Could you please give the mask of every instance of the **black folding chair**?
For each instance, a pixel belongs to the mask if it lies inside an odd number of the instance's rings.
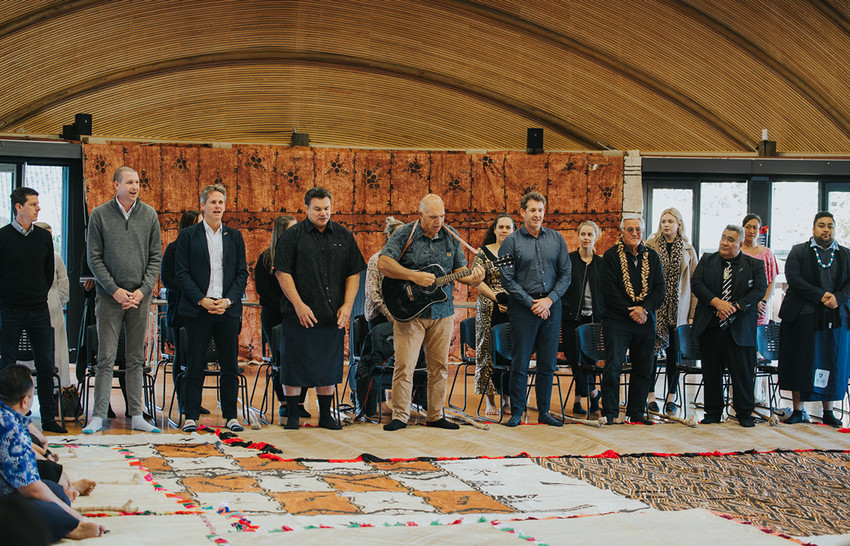
[[[475,352],[476,338],[475,334],[476,318],[471,317],[464,320],[460,323],[460,340],[461,362],[456,367],[454,376],[448,396],[448,406],[459,411],[465,411],[467,406],[468,388],[468,381],[469,377],[475,377],[475,355],[471,356],[468,355],[468,349],[472,349],[473,353]],[[452,397],[456,382],[461,371],[463,367],[463,406],[456,406],[452,404]],[[472,367],[472,373],[469,372]]]

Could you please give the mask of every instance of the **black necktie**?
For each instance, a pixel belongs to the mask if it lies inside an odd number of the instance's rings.
[[[723,280],[721,298],[725,301],[731,301],[732,287],[732,263],[726,260],[723,272]],[[724,329],[728,327],[729,322],[728,318],[720,321],[720,327]]]

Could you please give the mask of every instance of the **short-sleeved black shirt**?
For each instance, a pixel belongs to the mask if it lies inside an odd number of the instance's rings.
[[[319,324],[336,324],[336,313],[345,301],[345,282],[347,278],[366,269],[366,263],[350,230],[330,220],[322,233],[309,220],[305,219],[283,233],[276,246],[274,264],[275,270],[292,275],[299,295],[304,302],[311,308]],[[291,302],[284,296],[281,308],[284,317],[297,320],[297,315]]]

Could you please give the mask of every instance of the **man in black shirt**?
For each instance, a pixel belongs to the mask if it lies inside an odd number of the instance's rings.
[[[664,273],[657,253],[642,243],[644,223],[639,215],[625,215],[621,221],[619,241],[604,254],[602,266],[602,285],[604,303],[603,320],[603,332],[606,349],[606,357],[602,380],[603,414],[611,425],[619,413],[619,379],[628,349],[632,367],[628,395],[626,414],[630,421],[648,424],[653,422],[645,417],[646,402],[651,382],[655,334],[655,312],[662,304],[665,293]]]
[[[331,195],[325,188],[315,187],[306,192],[307,218],[284,232],[277,243],[274,262],[275,274],[285,297],[282,303],[284,345],[285,349],[281,371],[281,378],[289,408],[297,408],[302,388],[316,387],[320,410],[319,427],[337,431],[342,427],[331,415],[330,410],[335,386],[342,378],[345,327],[350,323],[351,310],[359,287],[359,273],[367,267],[351,231],[331,220]],[[289,411],[285,429],[299,429],[299,411]]]
[[[65,429],[55,421],[56,409],[53,394],[54,352],[54,334],[51,326],[47,298],[54,276],[54,253],[52,239],[48,231],[33,225],[37,219],[40,208],[38,202],[38,192],[30,188],[20,186],[11,193],[11,203],[15,216],[10,223],[0,230],[0,332],[0,368],[16,364],[19,339],[25,329],[31,341],[37,376],[37,387],[43,431],[66,433]]]

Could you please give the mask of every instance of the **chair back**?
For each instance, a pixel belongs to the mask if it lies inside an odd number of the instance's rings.
[[[464,320],[460,323],[460,341],[461,357],[463,362],[471,364],[475,362],[475,356],[467,356],[467,348],[472,349],[474,353],[476,344],[475,331],[476,321],[475,317],[471,317]]]
[[[22,330],[19,338],[17,356],[17,361],[29,361],[34,360],[31,343],[27,330]]]
[[[279,324],[272,328],[270,346],[271,352],[271,362],[273,366],[279,367],[281,366],[284,350],[283,324]]]
[[[351,366],[359,360],[362,355],[364,343],[369,333],[369,324],[363,313],[352,317],[350,324],[349,335],[349,366]]]
[[[510,323],[501,323],[491,328],[490,335],[490,340],[491,360],[495,366],[498,361],[497,355],[509,362],[512,360],[511,349]]]
[[[699,338],[693,335],[693,327],[689,324],[678,326],[679,347],[679,351],[682,359],[693,360],[702,360]]]
[[[757,349],[763,358],[773,361],[778,360],[779,342],[780,324],[776,323],[770,323],[758,327],[757,332]]]
[[[602,330],[602,323],[588,323],[578,327],[575,332],[578,354],[577,362],[582,362],[585,358],[597,362],[605,360],[605,345]]]

